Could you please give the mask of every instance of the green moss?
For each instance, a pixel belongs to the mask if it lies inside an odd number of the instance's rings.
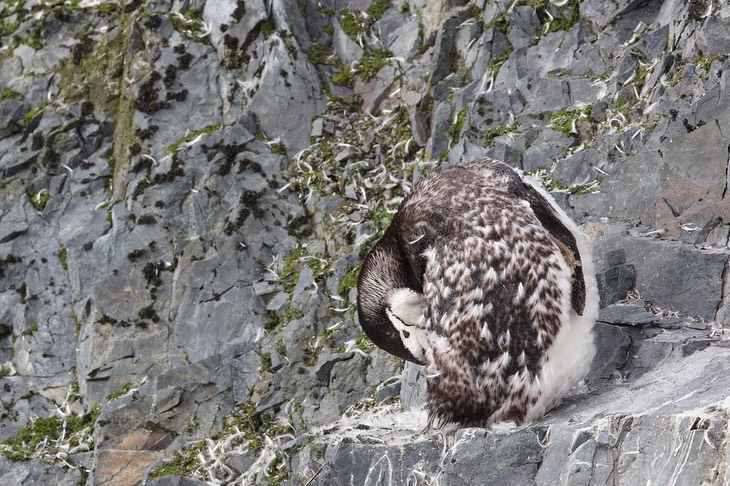
[[[319,42],[313,42],[307,53],[309,59],[312,64],[325,65],[336,65],[339,60],[336,56],[333,50],[329,49]]]
[[[641,127],[644,131],[648,132],[652,132],[658,125],[659,121],[649,122],[648,120],[641,123]]]
[[[509,5],[505,7],[501,14],[495,17],[486,24],[486,28],[494,27],[506,34],[509,28],[509,23],[507,19],[507,15],[512,9],[517,0],[512,0]],[[472,10],[472,14],[474,13]]]
[[[203,10],[201,9],[191,8],[187,10],[186,10],[184,14],[185,19],[201,21],[203,20]]]
[[[366,11],[369,16],[375,21],[380,20],[384,14],[391,6],[390,0],[375,0],[375,2],[368,7]]]
[[[19,431],[14,438],[3,441],[2,444],[7,445],[15,449],[12,453],[2,450],[8,458],[14,461],[25,460],[28,456],[28,452],[33,450],[43,441],[47,439],[52,441],[59,439],[63,425],[60,418],[56,417],[48,418],[41,417],[32,422],[27,426]]]
[[[68,270],[67,261],[67,255],[68,253],[67,248],[63,247],[60,250],[57,255],[63,269],[67,271]]]
[[[123,198],[126,187],[126,181],[119,178],[120,171],[126,168],[130,160],[129,148],[139,143],[133,121],[135,100],[132,87],[127,80],[134,78],[132,72],[134,63],[130,57],[132,51],[128,49],[134,31],[132,14],[120,8],[112,8],[107,2],[99,7],[105,15],[111,16],[115,27],[109,34],[100,36],[91,53],[81,58],[78,65],[71,62],[62,62],[56,70],[59,77],[60,96],[63,101],[70,104],[80,101],[89,101],[97,112],[103,113],[106,118],[114,120],[114,131],[112,135],[112,148],[109,158],[115,161],[113,174],[110,184],[110,188],[118,198]]]
[[[262,363],[261,368],[261,372],[266,372],[270,373],[273,372],[272,368],[271,353],[269,352],[264,352],[266,353],[262,353],[261,357]]]
[[[150,177],[145,177],[138,182],[133,192],[132,197],[134,199],[143,194],[148,188],[152,187],[156,184],[154,178]],[[111,223],[111,212],[109,218]]]
[[[580,109],[574,110],[562,110],[552,114],[549,118],[550,127],[554,130],[563,133],[567,136],[570,136],[573,132],[576,122],[581,119],[588,120],[593,105],[588,105]]]
[[[12,369],[8,366],[6,366],[2,364],[0,364],[0,378],[4,378],[5,377],[10,376]]]
[[[14,33],[17,29],[20,23],[16,22],[5,22],[3,21],[0,25],[0,37],[7,37]]]
[[[39,112],[41,112],[48,103],[45,100],[44,102],[28,111],[24,116],[24,124],[27,126]]]
[[[275,31],[275,28],[272,20],[271,19],[267,19],[261,23],[260,31],[263,36],[264,39],[268,39]]]
[[[361,60],[355,64],[354,73],[366,82],[374,78],[381,69],[391,63],[390,58],[392,54],[388,49],[380,48],[376,48],[378,49],[366,50]]]
[[[0,91],[0,100],[9,99],[16,99],[20,98],[21,94],[15,91],[10,88],[5,88],[1,90]]]
[[[100,4],[98,8],[102,15],[107,16],[114,14],[117,10],[117,4],[114,2],[106,2],[101,4]]]
[[[636,102],[634,99],[624,99],[616,101],[612,104],[612,108],[623,115],[627,120],[630,120],[632,111],[634,106]],[[623,126],[618,129],[623,129]]]
[[[286,150],[284,144],[279,142],[280,143],[272,143],[268,144],[270,150],[273,154],[286,155],[287,155]]]
[[[540,0],[535,3],[534,7],[543,27],[539,32],[546,34],[559,31],[568,31],[574,25],[580,21],[580,0],[570,0],[560,7],[555,8],[549,0]],[[548,15],[548,8],[552,13]]]
[[[352,70],[348,66],[344,66],[341,72],[336,74],[332,75],[331,80],[333,84],[337,85],[351,88],[354,83],[354,74]]]
[[[34,191],[28,188],[27,193],[30,201],[37,210],[42,211],[45,209],[47,203],[51,197],[49,193],[45,190],[41,191]]]
[[[102,408],[98,405],[91,408],[89,412],[81,416],[70,415],[64,418],[57,417],[39,418],[31,422],[25,427],[19,430],[15,436],[0,442],[0,452],[13,461],[21,461],[28,460],[46,450],[51,456],[55,455],[56,448],[60,453],[61,447],[65,442],[70,448],[78,445],[81,437],[88,441],[93,437],[92,431],[84,429],[92,428],[98,418]]]
[[[679,68],[678,68],[675,73],[673,77],[668,81],[668,83],[671,87],[675,87],[676,86],[681,82],[683,74],[683,69]]]
[[[715,55],[711,57],[704,56],[697,61],[697,66],[701,69],[708,71],[710,68],[712,63],[716,60],[721,58],[721,56],[719,55]]]
[[[26,335],[33,335],[38,331],[39,325],[38,327],[38,322],[34,320],[29,328],[25,330],[23,334]]]
[[[512,52],[512,49],[508,49],[499,56],[493,57],[488,61],[489,68],[497,72],[502,63],[508,59]]]
[[[348,270],[346,274],[340,282],[338,289],[338,294],[343,297],[348,297],[350,290],[356,286],[361,267],[361,264],[358,264]]]
[[[330,273],[329,263],[323,256],[315,254],[310,254],[304,246],[298,245],[285,259],[283,268],[280,277],[285,283],[285,288],[287,292],[291,294],[298,281],[299,276],[302,266],[308,266],[312,271],[314,281],[320,280]]]
[[[650,63],[645,65],[639,65],[637,70],[635,83],[639,91],[643,87],[646,81],[647,76],[650,74],[652,66]]]
[[[512,125],[501,125],[490,128],[485,134],[485,141],[484,145],[486,149],[494,146],[495,140],[498,137],[516,130],[517,126],[515,121]]]
[[[398,143],[407,143],[412,139],[413,133],[410,118],[407,107],[400,105],[393,110],[392,117],[393,115],[392,124]],[[403,152],[395,155],[398,157],[411,154],[405,152],[407,147],[403,146]],[[406,176],[411,176],[413,171],[414,167],[409,167],[406,172]],[[414,144],[411,148],[415,148]]]
[[[36,50],[40,50],[43,46],[43,38],[42,31],[40,27],[38,27],[31,31],[27,38],[26,38],[21,41]]]
[[[70,391],[71,393],[71,397],[78,398],[80,393],[80,387],[78,382],[78,378],[76,374],[76,370],[74,368],[74,380],[72,384],[71,385]]]
[[[177,151],[180,147],[182,145],[191,141],[195,139],[199,136],[208,136],[217,131],[221,129],[221,123],[216,124],[207,126],[189,133],[183,137],[169,145],[165,152],[166,155],[171,155]]]
[[[607,176],[605,174],[600,176],[594,182],[586,184],[582,184],[571,186],[568,189],[569,194],[576,195],[582,195],[595,193],[597,191],[597,187],[604,181]]]
[[[147,481],[152,481],[162,477],[175,475],[188,477],[193,476],[202,464],[199,458],[200,452],[206,449],[206,442],[204,439],[197,442],[192,446],[175,453],[170,461],[165,463],[149,472],[147,477]]]
[[[271,440],[291,432],[291,427],[284,422],[276,420],[273,416],[256,413],[257,403],[250,399],[235,408],[232,413],[224,419],[224,424],[220,432],[213,435],[209,440],[219,444],[226,442],[228,448],[244,447],[250,454],[256,456],[266,447],[270,447]],[[170,461],[151,471],[146,479],[150,481],[169,475],[203,478],[205,465],[200,460],[209,444],[208,440],[204,439],[176,453]],[[277,448],[270,451],[276,455],[265,474],[268,484],[280,484],[290,476],[290,471],[285,467],[281,467],[284,460],[283,454]],[[218,451],[219,457],[224,464],[228,458],[225,451]]]
[[[582,195],[595,193],[598,187],[605,179],[607,175],[602,175],[594,181],[582,184],[577,184],[569,186],[560,181],[551,179],[548,170],[542,167],[541,166],[528,174],[541,180],[545,188],[549,191],[558,191],[567,193],[573,195]]]
[[[304,318],[304,312],[297,310],[291,310],[289,307],[285,312],[281,314],[271,311],[268,312],[269,317],[268,321],[264,324],[264,328],[268,333],[278,328],[285,327],[290,321],[297,320]]]
[[[351,10],[347,9],[340,9],[340,25],[343,31],[347,35],[357,43],[359,37],[365,30],[363,19],[358,14]]]
[[[451,126],[450,129],[451,140],[452,144],[456,144],[460,140],[461,134],[466,116],[468,113],[468,106],[464,106],[458,113],[454,122]]]
[[[356,339],[355,346],[359,349],[366,352],[372,351],[375,347],[371,340],[367,336],[364,332],[361,332]]]
[[[169,19],[176,30],[185,36],[194,38],[202,34],[205,27],[203,20],[203,9],[187,9],[181,18],[179,15],[168,15]]]
[[[121,389],[115,392],[108,394],[105,401],[109,402],[116,399],[121,397],[129,393],[133,389],[137,387],[137,385],[130,383],[126,383]]]

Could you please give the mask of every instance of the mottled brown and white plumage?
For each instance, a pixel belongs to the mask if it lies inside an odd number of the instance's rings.
[[[425,365],[430,421],[485,427],[501,420],[521,423],[539,418],[587,373],[595,351],[592,328],[598,312],[598,297],[590,254],[583,234],[536,181],[523,176],[504,164],[488,158],[462,165],[450,167],[420,181],[401,205],[388,230],[365,258],[358,282],[358,316],[363,329],[376,345],[395,355]]]

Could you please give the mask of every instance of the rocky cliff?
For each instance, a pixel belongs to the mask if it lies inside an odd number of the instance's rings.
[[[730,484],[728,429],[730,374],[730,247],[730,99],[726,94],[730,65],[730,6],[715,1],[403,1],[177,0],[173,2],[16,0],[0,2],[0,463],[0,484],[378,484]],[[356,325],[354,286],[361,258],[383,231],[401,199],[424,173],[489,154],[539,177],[592,238],[603,307],[597,329],[598,355],[586,383],[542,421],[517,429],[425,430],[420,371],[374,348]]]

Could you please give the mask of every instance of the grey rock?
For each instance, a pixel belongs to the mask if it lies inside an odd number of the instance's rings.
[[[666,42],[668,41],[669,25],[664,25],[655,29],[654,29],[643,35],[635,47],[648,59],[656,59],[662,57],[666,48]]]
[[[427,395],[426,388],[426,381],[421,376],[423,367],[413,363],[407,362],[404,366],[402,377],[401,392],[400,397],[403,408],[407,411],[421,406],[425,403]]]
[[[22,218],[4,215],[3,220],[3,226],[0,235],[0,243],[7,243],[26,233],[29,228],[27,222]]]
[[[595,359],[586,380],[591,386],[598,387],[610,380],[620,380],[624,369],[629,361],[631,351],[636,349],[639,345],[634,346],[634,341],[638,339],[638,335],[633,329],[596,322],[594,329],[597,353],[598,359]]]
[[[538,168],[549,169],[550,161],[563,154],[575,143],[573,137],[567,137],[562,133],[552,130],[546,130],[540,132],[524,151],[521,155],[521,166],[524,171],[529,172]]]
[[[158,78],[162,73],[162,79],[152,82],[154,78],[148,78],[139,86],[144,87],[151,82],[151,86],[159,91],[156,100],[151,100],[151,104],[159,103],[162,109],[145,108],[135,113],[135,123],[140,126],[148,126],[153,125],[159,127],[154,137],[156,148],[163,153],[174,143],[178,142],[190,133],[222,122],[222,104],[218,86],[218,67],[216,63],[211,63],[208,59],[214,56],[214,49],[196,43],[186,47],[184,55],[173,46],[162,48],[161,54],[154,66]],[[184,130],[175,122],[182,116],[188,116]],[[191,105],[200,107],[195,113],[184,115]]]
[[[67,48],[52,48],[36,50],[25,44],[21,44],[13,51],[13,55],[18,57],[25,73],[44,73],[54,68],[59,64],[61,59],[68,57],[69,51]]]
[[[599,0],[590,0],[585,2],[581,6],[581,15],[595,22],[600,26],[604,26],[610,22],[623,11],[629,4],[634,3],[630,0],[621,0],[609,2],[603,2]]]
[[[207,484],[205,482],[190,478],[179,476],[166,476],[144,483],[147,484],[157,486],[194,486]]]
[[[352,39],[343,31],[338,19],[332,19],[333,31],[333,48],[338,56],[346,65],[350,65],[355,62],[359,61],[362,57],[364,52],[363,48]]]
[[[723,34],[728,27],[728,19],[719,17],[713,15],[708,18],[708,25],[698,33],[697,46],[706,57],[710,58],[719,53],[726,52],[725,49],[730,48],[730,40]]]
[[[542,461],[543,448],[541,444],[545,433],[537,427],[514,432],[500,437],[483,429],[462,429],[456,433],[454,444],[444,457],[443,467],[438,477],[447,484],[468,485],[478,482],[486,485],[497,485],[509,483],[518,484],[526,484],[532,482]],[[497,440],[499,445],[494,444]]]
[[[445,20],[441,28],[437,33],[436,42],[434,49],[434,61],[429,83],[433,86],[437,84],[453,71],[453,66],[456,50],[456,33],[460,24],[465,20],[468,11],[461,9],[449,18]]]
[[[572,106],[570,83],[566,80],[551,78],[534,80],[530,90],[524,93],[529,108],[525,111],[534,114],[547,112],[554,113],[566,109]],[[551,96],[544,96],[545,93],[551,93]]]
[[[418,52],[421,46],[422,40],[419,28],[418,18],[412,17],[404,22],[400,14],[393,9],[389,9],[385,14],[381,20],[377,23],[381,33],[381,37],[384,41],[388,49],[392,52],[394,56],[409,60],[413,58]]]
[[[434,86],[432,88],[431,95],[435,100],[440,102],[445,100],[453,95],[455,90],[463,85],[464,77],[455,73],[451,73]]]
[[[399,396],[401,387],[399,382],[386,386],[377,391],[376,400],[379,403],[392,399]]]
[[[260,78],[261,85],[272,87],[273,91],[257,91],[251,99],[249,106],[263,132],[273,138],[273,133],[280,137],[286,148],[288,154],[293,155],[308,146],[311,129],[311,119],[321,111],[324,105],[321,95],[321,84],[316,72],[304,56],[290,57],[283,39],[277,37],[270,42],[270,50],[267,55],[267,62]]]
[[[366,485],[387,484],[406,484],[409,478],[415,478],[432,476],[436,471],[435,467],[438,462],[438,452],[440,445],[435,439],[427,442],[413,443],[406,443],[400,446],[385,448],[366,444],[348,443],[342,443],[327,447],[324,454],[325,464],[322,469],[313,479],[311,484],[324,485],[349,483]]]
[[[631,237],[618,231],[599,240],[595,244],[594,255],[597,255],[597,268],[608,253],[617,249],[623,249],[625,253],[626,265],[633,266],[636,273],[635,287],[642,297],[662,307],[670,306],[677,310],[709,320],[714,320],[723,295],[723,269],[730,256],[727,250],[701,250],[680,242],[663,241],[645,237]],[[620,270],[616,278],[625,281],[626,271]],[[624,287],[619,281],[614,288]]]
[[[50,465],[38,460],[23,462],[12,462],[3,455],[0,455],[0,480],[5,484],[19,484],[35,486],[46,485],[50,483],[61,484],[76,484],[82,480],[82,474],[80,470],[75,468],[68,468],[58,465]]]
[[[267,18],[266,12],[266,8],[263,2],[258,0],[247,2],[245,11],[237,23],[234,15],[238,5],[234,0],[214,0],[204,2],[203,19],[209,26],[211,31],[210,36],[212,42],[216,47],[221,56],[225,54],[223,48],[223,39],[225,35],[234,36],[241,43],[245,41],[249,34],[255,27],[260,22]],[[224,32],[221,28],[222,24],[229,26]]]
[[[598,271],[596,275],[601,302],[604,307],[627,297],[628,293],[635,288],[636,271],[634,266],[626,263],[625,249],[616,249],[605,254],[603,268]]]
[[[599,314],[598,321],[602,323],[634,326],[654,323],[660,319],[657,316],[647,311],[641,306],[628,304],[630,305],[612,305],[602,309]]]
[[[255,282],[252,287],[254,294],[258,296],[267,295],[273,292],[276,288],[268,282]],[[271,310],[276,310],[275,308]]]
[[[313,121],[312,126],[312,131],[310,135],[310,136],[314,138],[318,138],[322,136],[323,132],[324,120],[321,118],[317,118]]]
[[[23,101],[12,99],[5,99],[0,102],[0,128],[0,140],[21,131],[24,125],[23,118],[30,108]]]
[[[317,27],[321,28],[321,24],[307,25],[308,21],[311,22],[312,16],[305,17],[302,12],[303,8],[300,7],[294,8],[295,6],[290,0],[274,0],[268,8],[271,13],[271,18],[276,28],[292,34],[300,45],[303,51],[307,51],[310,45],[309,27],[316,32]]]
[[[426,147],[426,153],[431,155],[431,159],[437,159],[450,148],[451,140],[451,135],[449,132],[453,116],[452,111],[452,103],[448,100],[438,104],[434,112],[431,124],[431,136],[428,141]]]
[[[637,442],[659,454],[669,439],[695,452],[688,456],[687,470],[679,472],[686,478],[701,476],[703,468],[713,469],[726,463],[724,455],[706,454],[724,440],[722,412],[723,391],[713,385],[704,387],[718,378],[708,376],[708,369],[727,356],[728,349],[719,345],[703,344],[704,338],[694,335],[664,333],[641,343],[638,354],[652,363],[637,361],[635,371],[626,385],[617,386],[609,384],[600,391],[571,398],[538,423],[506,432],[480,429],[468,429],[423,436],[416,440],[405,439],[405,444],[417,449],[394,461],[391,454],[402,449],[403,438],[377,446],[365,444],[385,430],[371,429],[348,441],[329,443],[326,436],[322,438],[329,454],[325,453],[320,474],[327,472],[323,479],[335,478],[333,469],[356,471],[359,477],[362,468],[375,472],[388,463],[395,470],[414,471],[407,461],[409,457],[423,457],[428,453],[437,454],[423,463],[426,468],[438,467],[436,471],[416,469],[451,484],[472,484],[476,481],[494,484],[513,482],[520,484],[554,484],[556,477],[576,477],[591,481],[602,481],[610,477],[642,482],[650,478],[667,478],[677,473],[678,461],[671,459],[650,467],[646,462],[624,461]],[[402,475],[395,475],[385,484],[408,484]],[[359,452],[346,454],[353,462],[343,463],[342,448]],[[430,441],[442,437],[446,438],[447,446],[441,453],[443,446]],[[709,433],[709,443],[697,440]],[[658,353],[649,351],[658,347],[665,350]],[[624,338],[623,353],[629,348]],[[647,413],[653,407],[660,413]]]
[[[393,66],[388,65],[384,67],[370,80],[366,82],[359,79],[355,81],[354,94],[362,98],[362,108],[365,113],[371,114],[375,114],[380,111],[380,105],[388,94],[395,79],[396,72]]]
[[[510,43],[515,49],[527,46],[532,43],[540,24],[538,17],[534,9],[529,6],[518,6],[515,8],[511,9],[507,16],[509,25],[509,29],[507,33],[507,37]]]

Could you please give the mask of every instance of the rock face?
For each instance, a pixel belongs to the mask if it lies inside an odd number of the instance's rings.
[[[730,312],[730,164],[730,102],[724,92],[730,70],[730,7],[721,2],[570,1],[566,2],[280,1],[82,2],[0,2],[0,386],[0,484],[150,484],[255,483],[284,484],[728,484],[727,442]],[[373,348],[356,323],[354,286],[362,257],[384,230],[398,204],[422,174],[487,154],[538,176],[592,239],[603,310],[597,326],[598,355],[585,385],[538,423],[519,428],[425,430],[421,371]]]

